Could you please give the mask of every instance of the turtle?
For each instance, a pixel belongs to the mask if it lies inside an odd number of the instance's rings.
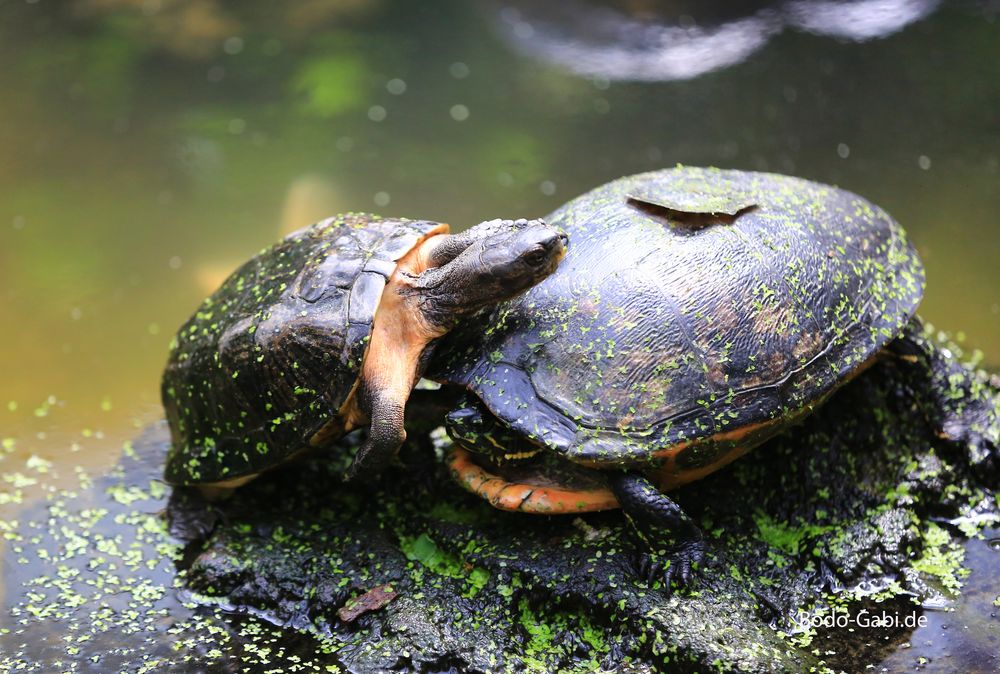
[[[490,220],[455,235],[439,222],[350,213],[332,217],[293,233],[243,264],[208,298],[176,333],[162,379],[162,399],[172,438],[163,471],[167,483],[197,487],[211,499],[312,448],[325,447],[354,428],[369,426],[369,432],[349,468],[348,478],[377,473],[405,441],[404,406],[437,340],[463,317],[497,301],[512,298],[552,272],[566,251],[566,236],[538,220]]]
[[[796,177],[757,172],[679,166],[616,179],[570,201],[545,219],[571,237],[573,248],[553,274],[517,298],[497,304],[444,339],[425,376],[457,391],[460,398],[444,424],[454,446],[447,464],[458,483],[502,510],[545,514],[580,513],[621,507],[647,546],[639,546],[642,570],[681,586],[689,582],[706,549],[700,529],[666,492],[711,474],[813,411],[836,389],[862,371],[908,328],[922,297],[925,279],[921,261],[901,226],[878,206],[846,190]]]

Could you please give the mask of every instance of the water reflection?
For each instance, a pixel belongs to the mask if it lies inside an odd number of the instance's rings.
[[[334,213],[350,211],[353,201],[337,191],[335,179],[330,176],[310,173],[295,177],[288,186],[281,212],[278,225],[275,229],[274,238],[276,240],[300,229],[307,224],[317,222]],[[244,260],[239,258],[206,260],[199,263],[194,273],[195,280],[205,297],[215,291],[222,283]]]
[[[933,13],[941,0],[794,0],[765,3],[735,3],[736,7],[747,9],[747,15],[719,20],[723,4],[717,2],[691,7],[689,14],[669,3],[660,10],[635,11],[628,2],[618,9],[584,0],[570,0],[558,3],[508,2],[496,11],[498,31],[505,40],[521,53],[559,66],[577,74],[614,80],[665,81],[689,79],[742,62],[788,26],[820,35],[858,41],[888,36]],[[725,9],[732,10],[734,5],[727,2]]]
[[[821,35],[856,41],[862,41],[885,37],[901,30],[908,25],[925,18],[938,8],[941,0],[791,0],[781,9],[791,27]]]
[[[972,539],[965,544],[965,566],[971,570],[970,576],[964,581],[961,596],[945,611],[928,611],[924,614],[928,620],[909,635],[905,643],[877,666],[868,666],[868,671],[883,673],[920,671],[929,674],[951,674],[959,671],[965,674],[992,674],[998,671],[1000,660],[997,644],[1000,639],[1000,623],[996,620],[998,591],[996,572],[998,564],[997,548],[980,539]],[[984,532],[988,536],[996,534],[996,529]],[[858,663],[859,669],[868,663]]]
[[[741,62],[765,44],[782,27],[778,16],[768,12],[710,27],[698,27],[689,20],[683,26],[680,17],[665,17],[663,22],[643,21],[607,8],[598,9],[581,2],[569,2],[555,5],[522,3],[516,8],[509,6],[501,12],[498,24],[502,36],[519,51],[532,57],[550,62],[577,74],[617,80],[666,81],[687,79]]]
[[[281,214],[279,234],[283,236],[302,228],[304,224],[317,222],[333,213],[351,210],[352,201],[350,197],[338,192],[334,178],[328,175],[316,174],[304,174],[293,179],[288,188]]]
[[[288,38],[309,34],[363,16],[379,7],[382,0],[288,0],[268,6],[245,3],[243,7],[214,0],[75,0],[66,4],[69,16],[86,21],[110,19],[119,23],[135,40],[185,59],[197,61],[208,60],[221,54],[236,55],[245,48],[244,32],[254,32],[262,20],[266,22],[270,35]],[[280,41],[273,41],[269,47],[272,52],[281,51]]]

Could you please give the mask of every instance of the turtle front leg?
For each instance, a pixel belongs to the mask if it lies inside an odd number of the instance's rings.
[[[464,316],[520,294],[553,272],[566,251],[567,236],[537,221],[497,221],[479,225],[468,244],[461,236],[436,244],[433,236],[401,260],[386,286],[373,321],[370,343],[362,366],[361,387],[354,408],[347,413],[347,428],[369,420],[370,433],[347,473],[347,479],[379,472],[398,451],[406,437],[404,425],[406,403],[412,389],[419,379],[436,340],[445,335]],[[449,242],[458,241],[463,250],[454,257]],[[449,257],[450,261],[440,266],[424,266]]]
[[[609,485],[639,537],[653,552],[667,555],[670,559],[668,567],[662,571],[667,583],[675,582],[681,586],[688,585],[692,579],[694,568],[704,557],[705,548],[702,533],[678,504],[655,487],[645,475],[635,472],[613,473],[609,478]],[[640,571],[649,575],[657,575],[658,570],[649,555],[643,555],[640,565]]]
[[[346,472],[346,479],[352,480],[358,477],[378,475],[398,452],[407,436],[404,424],[406,403],[409,390],[401,392],[390,389],[365,389],[362,393],[361,407],[370,418],[368,438],[359,449],[353,462]]]

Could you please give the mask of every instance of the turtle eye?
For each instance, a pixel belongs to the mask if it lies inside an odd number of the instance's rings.
[[[524,255],[524,258],[527,263],[533,266],[537,266],[543,263],[547,258],[547,251],[541,247],[535,247]]]

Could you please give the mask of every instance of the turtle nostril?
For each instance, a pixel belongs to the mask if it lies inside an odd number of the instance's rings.
[[[565,234],[559,234],[547,238],[541,243],[547,251],[557,247],[565,247],[569,241]]]

